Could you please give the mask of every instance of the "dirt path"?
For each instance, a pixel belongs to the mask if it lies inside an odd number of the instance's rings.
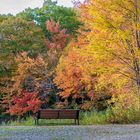
[[[9,126],[0,127],[0,140],[140,140],[140,125],[106,125],[102,126],[103,125],[99,126],[46,126],[30,127],[26,126],[16,127]]]

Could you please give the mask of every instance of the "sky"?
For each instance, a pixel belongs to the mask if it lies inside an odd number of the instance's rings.
[[[41,7],[43,3],[44,0],[0,0],[0,14],[6,14],[10,13],[15,15],[16,14],[20,12],[29,7],[32,8]],[[58,4],[61,5],[66,6],[68,7],[73,6],[71,0],[58,0]]]

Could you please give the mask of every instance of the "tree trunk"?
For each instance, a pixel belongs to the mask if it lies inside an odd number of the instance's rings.
[[[135,28],[136,26],[135,31],[135,36],[136,46],[139,51],[140,49],[140,31],[138,30],[139,18],[139,11],[138,13],[139,5],[138,0],[134,0],[135,14],[135,19],[134,17],[135,21],[134,20],[135,24]],[[139,95],[140,95],[140,72],[139,59],[137,58],[135,58],[133,62],[134,63],[134,67],[136,79],[136,82]]]

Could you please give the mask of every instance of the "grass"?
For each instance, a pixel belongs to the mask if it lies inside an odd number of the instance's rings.
[[[33,126],[34,124],[34,119],[32,117],[28,117],[30,118],[27,118],[27,120],[21,122],[17,121],[13,121],[8,124],[8,125],[13,126]]]
[[[108,124],[107,119],[107,113],[105,112],[85,112],[83,113],[82,113],[80,117],[81,119],[81,124],[86,125],[101,124]]]
[[[104,112],[81,112],[80,115],[80,125],[86,125],[101,124],[105,124],[109,123],[107,121],[107,114]],[[43,120],[39,120],[39,126],[48,125],[48,126],[59,125],[74,125],[74,120],[67,120],[63,119],[53,120],[45,120],[41,119]],[[10,123],[9,125],[12,126],[32,126],[36,125],[34,123],[34,119],[31,117],[29,117],[26,121],[18,122],[20,121],[15,121]]]

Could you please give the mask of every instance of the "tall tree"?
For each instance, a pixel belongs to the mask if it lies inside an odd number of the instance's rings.
[[[45,82],[49,82],[46,80],[48,80],[47,63],[46,64],[40,56],[39,56],[35,58],[34,59],[29,57],[27,52],[23,52],[25,53],[22,53],[15,58],[15,62],[17,63],[17,70],[15,70],[15,75],[10,78],[11,82],[6,88],[7,90],[3,96],[2,101],[3,108],[5,105],[8,110],[10,109],[12,114],[15,112],[17,115],[23,111],[23,114],[20,115],[22,115],[28,111],[28,107],[31,111],[32,109],[28,106],[32,106],[32,105],[25,102],[32,102],[34,107],[37,108],[41,106],[41,100],[42,101],[46,103],[47,99],[47,92],[46,94],[43,90],[45,89],[43,87]],[[34,103],[31,101],[29,100],[33,100],[35,101]],[[20,109],[16,112],[16,108]],[[40,103],[38,104],[35,103]],[[25,106],[25,111],[24,109]],[[17,98],[17,102],[16,100]]]
[[[11,86],[12,84],[11,77],[16,74],[15,73],[17,68],[17,64],[15,61],[15,57],[22,52],[25,51],[31,56],[34,57],[45,48],[46,48],[45,45],[44,40],[45,42],[45,37],[43,33],[40,28],[33,22],[31,22],[18,18],[13,17],[9,17],[1,22],[0,23],[0,107],[3,96],[5,96],[10,91],[8,90]],[[4,107],[3,105],[1,108]]]
[[[57,65],[60,57],[61,56],[64,49],[67,45],[69,37],[69,34],[65,33],[68,31],[66,30],[61,28],[61,26],[59,22],[56,23],[55,21],[51,19],[52,20],[47,21],[46,24],[46,28],[48,31],[50,35],[50,37],[46,38],[46,45],[48,49],[47,56],[48,61],[49,65],[49,66],[53,71],[54,69]]]
[[[103,55],[104,57],[98,62],[102,63],[104,59],[104,67],[108,69],[111,73],[111,70],[115,75],[110,79],[118,79],[113,83],[117,84],[113,86],[119,86],[120,84],[125,85],[126,89],[130,89],[130,85],[132,87],[137,87],[137,88],[140,93],[140,25],[140,19],[139,21],[140,15],[140,1],[138,0],[108,0],[104,1],[100,0],[93,1],[95,0],[89,0],[80,6],[81,12],[82,21],[85,23],[87,36],[86,41],[92,46],[95,51],[96,55],[99,54],[98,58],[102,58]],[[129,83],[125,78],[127,77],[129,79]],[[122,81],[122,77],[126,77],[123,79]],[[115,83],[118,81],[120,83]],[[120,92],[122,92],[120,87]]]
[[[38,51],[42,46],[43,48],[44,40],[44,36],[40,28],[32,22],[29,22],[20,18],[16,18],[15,17],[11,18],[7,18],[9,19],[3,21],[0,25],[1,40],[0,48],[2,51],[3,52],[12,53],[15,55],[19,53],[19,52],[26,51],[31,51],[29,52]]]
[[[80,98],[84,99],[88,97],[92,99],[93,98],[94,90],[94,85],[96,82],[96,76],[92,76],[94,75],[93,67],[94,68],[92,64],[94,61],[93,57],[92,56],[87,49],[83,48],[78,48],[77,44],[73,42],[69,44],[69,49],[67,50],[66,48],[64,55],[60,59],[59,63],[56,70],[56,76],[54,80],[55,83],[61,90],[59,94],[62,98],[67,99],[70,97],[74,99],[76,99]]]
[[[11,69],[10,67],[12,63],[13,65],[14,63],[13,58],[19,54],[20,52],[25,51],[29,53],[30,55],[34,55],[42,50],[45,45],[44,42],[45,38],[40,28],[32,22],[30,22],[17,18],[11,17],[13,18],[9,18],[0,23],[0,37],[1,35],[0,42],[0,70],[3,71],[2,75],[4,75],[4,71]]]
[[[4,14],[0,14],[0,23],[5,20],[9,18],[9,17],[13,17],[12,16],[11,14],[6,15]]]
[[[65,28],[66,29],[68,34],[73,35],[75,36],[77,33],[77,31],[81,25],[81,24],[77,17],[78,17],[77,13],[76,12],[73,8],[71,8],[60,6],[57,5],[57,1],[45,0],[43,5],[44,6],[40,8],[30,9],[30,8],[16,15],[19,17],[21,17],[27,20],[31,21],[31,20],[35,21],[36,24],[40,25],[40,26],[47,37],[49,37],[49,34],[47,30],[46,29],[46,21],[51,19],[51,18],[56,22],[60,21],[59,22],[61,26],[61,28]]]

